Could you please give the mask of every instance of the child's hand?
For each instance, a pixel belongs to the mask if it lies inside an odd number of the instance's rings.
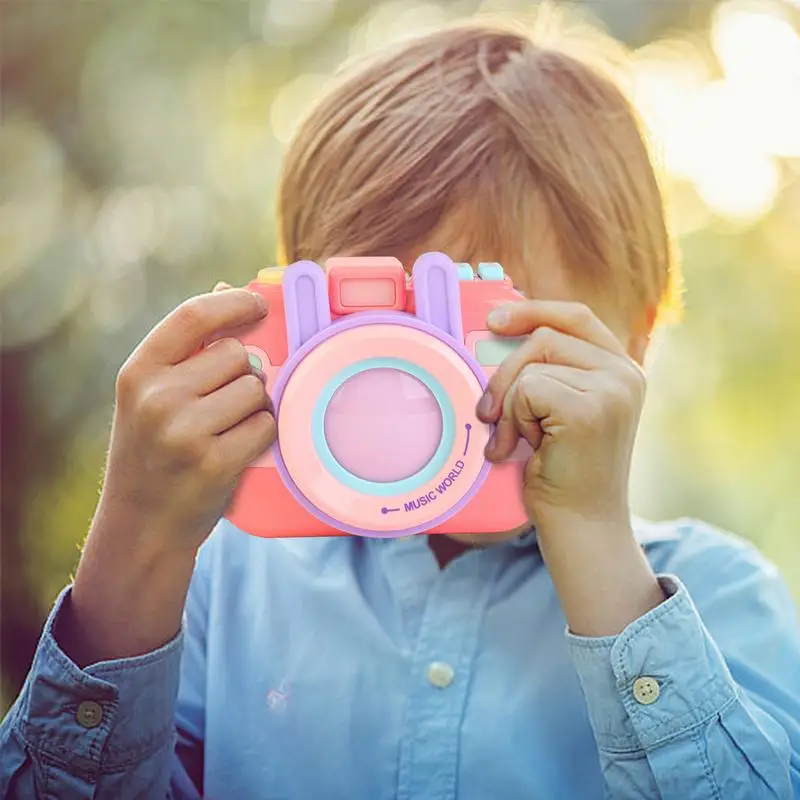
[[[218,284],[214,292],[186,300],[151,331],[120,369],[116,386],[116,405],[103,489],[77,570],[66,612],[55,634],[61,646],[78,666],[147,653],[169,641],[178,632],[197,551],[229,504],[239,473],[276,439],[276,423],[262,377],[254,375],[244,346],[235,339],[218,337],[259,321],[267,312],[262,300],[249,292]]]
[[[645,394],[645,379],[642,369],[628,356],[618,339],[587,307],[578,303],[531,300],[504,306],[488,318],[490,327],[496,334],[510,336],[531,335],[498,369],[489,381],[490,402],[478,409],[479,416],[486,422],[498,421],[494,438],[487,447],[487,458],[499,462],[510,455],[522,435],[535,450],[526,467],[524,493],[529,515],[544,536],[553,529],[575,528],[575,520],[628,527],[628,483],[632,450]]]
[[[239,474],[277,438],[273,407],[262,378],[253,371],[244,346],[234,338],[220,338],[204,348],[215,336],[258,321],[267,313],[262,301],[252,293],[218,284],[214,292],[189,299],[170,314],[145,338],[122,367],[117,378],[116,405],[105,483],[101,499],[105,512],[141,521],[141,526],[126,526],[147,541],[126,542],[129,548],[143,547],[147,552],[193,551],[199,546],[227,508]]]

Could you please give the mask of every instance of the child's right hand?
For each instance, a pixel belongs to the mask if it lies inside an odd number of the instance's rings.
[[[145,338],[122,367],[117,378],[115,410],[104,485],[76,573],[70,598],[56,626],[56,640],[78,666],[148,653],[169,641],[178,632],[198,550],[228,506],[239,474],[277,438],[272,405],[261,377],[254,375],[244,346],[234,338],[217,338],[259,321],[268,313],[260,298],[245,290],[235,289],[196,296],[182,303]]]
[[[268,312],[260,296],[219,283],[213,293],[196,296],[182,303],[149,333],[121,368],[116,383],[116,406],[101,504],[112,517],[139,520],[142,525],[126,525],[126,530],[156,541],[126,542],[128,547],[150,552],[196,551],[228,506],[237,480],[243,469],[275,441],[276,429],[273,407],[262,378],[250,365],[245,348],[237,339],[216,337],[259,321]]]

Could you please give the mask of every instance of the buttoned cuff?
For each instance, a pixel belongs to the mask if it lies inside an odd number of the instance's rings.
[[[568,646],[582,686],[598,748],[605,751],[626,752],[647,750],[702,725],[719,713],[736,698],[735,685],[722,655],[705,627],[683,583],[673,575],[659,575],[658,579],[667,597],[661,604],[627,626],[617,637],[582,637],[566,631]]]
[[[28,745],[75,774],[90,779],[101,771],[123,770],[143,760],[166,744],[174,734],[174,710],[178,687],[183,637],[182,630],[163,647],[141,656],[100,662],[80,669],[60,648],[52,632],[71,597],[71,586],[67,586],[60,594],[47,620],[35,654],[32,666],[15,709],[15,723]]]

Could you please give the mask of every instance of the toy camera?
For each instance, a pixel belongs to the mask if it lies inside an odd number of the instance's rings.
[[[486,328],[487,313],[499,303],[522,300],[498,263],[480,263],[475,274],[469,264],[456,264],[440,252],[428,252],[415,261],[410,278],[397,258],[331,258],[322,267],[311,261],[299,261],[285,268],[266,268],[246,287],[261,294],[269,304],[269,315],[240,336],[252,362],[264,372],[276,412],[278,442],[244,471],[225,516],[239,529],[260,537],[324,536],[350,534],[374,537],[395,537],[421,533],[477,533],[510,530],[528,523],[522,500],[522,469],[532,450],[522,442],[509,460],[493,466],[483,454],[493,428],[476,418],[475,408],[494,369],[520,341],[493,336]]]

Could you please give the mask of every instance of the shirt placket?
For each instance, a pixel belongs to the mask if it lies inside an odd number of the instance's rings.
[[[456,797],[459,738],[461,725],[466,707],[481,626],[501,561],[499,554],[487,551],[473,551],[460,556],[435,577],[424,602],[415,644],[410,651],[406,708],[400,747],[397,800],[449,800]]]

